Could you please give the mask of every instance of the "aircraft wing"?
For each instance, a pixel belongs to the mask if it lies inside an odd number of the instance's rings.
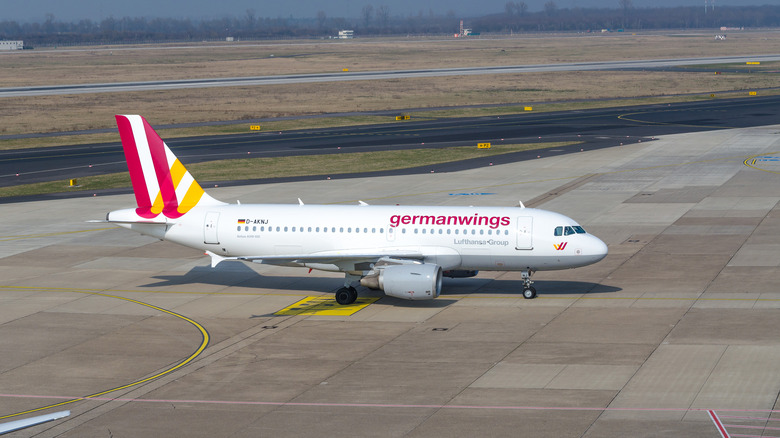
[[[0,423],[0,434],[4,434],[16,431],[51,421],[66,417],[70,415],[70,411],[61,411],[55,413],[37,416],[29,418],[2,423]]]
[[[288,263],[299,264],[332,264],[336,265],[362,263],[369,263],[376,262],[383,258],[409,259],[414,260],[422,260],[425,256],[422,252],[411,250],[385,250],[373,252],[359,252],[339,251],[310,254],[288,255],[276,255],[225,257],[215,254],[209,251],[206,252],[212,259],[211,267],[215,267],[219,262],[232,260],[249,261],[260,263],[279,265]]]

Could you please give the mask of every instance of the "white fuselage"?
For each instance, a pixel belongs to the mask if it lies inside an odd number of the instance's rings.
[[[283,256],[298,257],[332,255],[342,258],[370,254],[388,256],[418,254],[423,262],[437,264],[445,270],[551,270],[572,268],[592,264],[602,259],[607,253],[607,247],[599,238],[585,232],[575,221],[558,213],[530,208],[504,207],[480,207],[275,205],[258,204],[196,207],[180,218],[166,220],[165,224],[126,223],[121,226],[186,246],[206,250],[223,257],[252,257],[254,261],[360,274],[366,267],[347,261],[319,261],[293,262]],[[132,222],[135,212],[129,209],[112,212],[109,219]]]

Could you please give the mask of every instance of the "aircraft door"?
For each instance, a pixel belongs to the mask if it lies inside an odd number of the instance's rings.
[[[533,250],[533,217],[526,216],[524,217],[517,217],[516,232],[516,250]]]
[[[204,243],[209,244],[219,244],[218,233],[218,221],[220,213],[218,212],[207,212],[206,215],[204,225]]]

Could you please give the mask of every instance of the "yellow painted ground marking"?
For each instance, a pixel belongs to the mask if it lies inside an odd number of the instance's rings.
[[[169,310],[143,302],[124,297],[102,293],[85,291],[76,291],[86,294],[111,298],[122,300],[147,307],[181,319],[193,325],[200,333],[202,338],[200,344],[193,353],[178,363],[152,376],[123,385],[96,393],[72,399],[62,402],[3,416],[0,416],[0,420],[41,411],[96,397],[142,384],[161,377],[174,371],[182,367],[191,362],[203,352],[209,343],[210,336],[207,330],[199,323],[185,316]]]
[[[377,301],[380,298],[372,297],[359,297],[352,305],[339,305],[333,297],[310,296],[291,305],[273,314],[276,316],[311,315],[349,316]]]
[[[758,157],[767,157],[779,154],[776,152],[771,152],[769,153],[764,153],[751,156],[744,160],[743,164],[754,169],[762,171],[771,173],[780,174],[780,171],[773,170],[767,169],[760,167],[756,164],[758,160]]]

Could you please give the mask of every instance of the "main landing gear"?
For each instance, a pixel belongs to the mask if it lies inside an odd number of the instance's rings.
[[[525,299],[531,299],[536,298],[537,294],[536,289],[532,286],[533,282],[530,278],[534,271],[530,270],[524,270],[521,272],[523,281],[523,295]]]
[[[335,297],[338,304],[343,305],[347,305],[351,304],[355,302],[358,296],[358,294],[355,288],[351,286],[340,287],[336,292]]]
[[[352,304],[356,301],[358,297],[358,293],[355,287],[351,286],[356,282],[360,282],[361,276],[354,275],[349,273],[345,274],[344,286],[338,289],[335,294],[335,298],[338,304],[343,305],[347,305]]]

